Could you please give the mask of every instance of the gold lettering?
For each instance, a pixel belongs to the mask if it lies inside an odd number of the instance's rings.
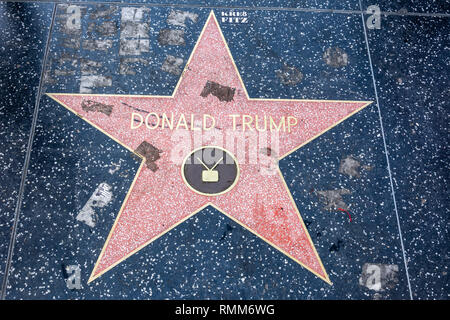
[[[280,131],[281,127],[283,128],[283,131],[285,131],[285,117],[283,116],[280,120],[280,122],[278,126],[277,126],[275,122],[271,116],[269,116],[270,120],[270,129],[272,132],[274,127],[277,130],[275,131]]]
[[[187,131],[188,130],[189,130],[184,114],[181,114],[176,127],[177,131],[182,124],[181,124],[183,121],[183,125]]]
[[[158,128],[160,119],[157,113],[151,112],[146,116],[145,121],[147,128],[152,129],[152,130]],[[156,124],[153,126],[152,127],[150,123],[149,125],[149,118],[152,114],[156,119]]]
[[[287,121],[288,130],[289,134],[291,132],[291,128],[292,126],[296,126],[298,122],[297,118],[296,118],[292,116],[288,116]],[[294,122],[291,122],[291,120],[294,120]]]
[[[228,115],[233,118],[233,131],[237,130],[236,129],[236,118],[240,116],[239,115],[233,114],[232,115]]]
[[[254,131],[253,130],[250,125],[251,125],[252,121],[253,123],[253,118],[249,115],[243,115],[242,118],[242,131],[245,131],[245,126],[247,126],[250,131]],[[245,120],[248,119],[249,119],[249,121]]]
[[[266,131],[267,131],[267,118],[265,114],[264,116],[264,129],[260,129],[259,127],[258,120],[258,115],[255,115],[255,124],[257,131],[261,132]]]
[[[173,117],[173,113],[172,111],[170,121],[168,118],[166,114],[167,113],[163,113],[162,118],[162,125],[161,123],[162,128],[163,130],[165,126],[164,124],[166,121],[169,129],[173,130],[173,121],[174,115]]]
[[[195,125],[194,113],[193,115],[192,113],[190,117],[191,121],[190,119],[191,126],[191,130],[196,131],[201,131],[201,128],[193,126]]]
[[[212,130],[210,129],[214,128],[215,124],[215,118],[213,116],[206,114],[204,114],[203,117],[203,130],[207,131],[208,130]],[[212,123],[210,127],[208,129],[207,126],[207,118],[211,119]]]
[[[134,113],[134,111],[131,115],[131,122],[130,126],[132,130],[139,128],[142,124],[144,119],[142,115],[137,113]],[[134,125],[135,117],[138,116],[140,121],[139,125],[135,126]]]

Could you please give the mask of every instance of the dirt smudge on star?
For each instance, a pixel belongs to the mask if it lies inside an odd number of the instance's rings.
[[[162,153],[162,151],[146,141],[144,141],[136,148],[135,153],[139,154],[145,158],[146,167],[154,172],[155,172],[159,169],[156,163],[156,162],[160,157],[160,153]]]
[[[205,85],[200,95],[201,96],[205,98],[210,94],[216,97],[221,101],[225,101],[228,102],[233,100],[235,92],[235,90],[237,89],[226,86],[221,85],[218,83],[211,81],[208,80]]]
[[[100,112],[105,114],[108,116],[110,116],[113,110],[113,106],[91,100],[83,100],[81,105],[82,109],[86,111],[87,112]]]

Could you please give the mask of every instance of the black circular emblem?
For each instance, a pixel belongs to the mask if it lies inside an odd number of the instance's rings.
[[[205,146],[191,152],[185,159],[182,166],[182,176],[187,185],[194,191],[201,194],[210,196],[222,194],[232,189],[238,180],[239,173],[239,169],[236,158],[228,151],[222,148],[213,146]]]

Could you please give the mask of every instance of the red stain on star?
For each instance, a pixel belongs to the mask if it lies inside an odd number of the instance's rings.
[[[215,16],[211,13],[175,90],[172,96],[131,96],[75,94],[48,94],[54,99],[133,152],[145,140],[160,151],[159,156],[154,159],[157,169],[146,166],[143,160],[90,277],[90,282],[210,204],[325,281],[331,283],[277,164],[279,159],[323,133],[370,103],[366,101],[332,101],[255,99],[249,98],[230,53]],[[284,130],[279,131],[279,154],[268,156],[275,161],[276,173],[272,175],[262,174],[261,165],[238,157],[239,171],[238,181],[229,192],[218,195],[199,194],[188,187],[181,174],[182,162],[173,160],[173,150],[180,146],[180,140],[174,139],[174,132],[181,132],[183,139],[192,138],[199,130],[192,130],[191,115],[209,115],[208,120],[215,119],[215,127],[208,131],[219,130],[223,132],[245,130],[251,133],[256,123],[244,125],[241,116],[233,118],[229,115],[250,115],[252,119],[264,119],[268,114],[279,122],[285,116]],[[213,94],[201,94],[208,81],[235,89],[232,99],[221,100]],[[186,141],[179,158],[187,156],[195,148]],[[158,120],[158,116],[163,114],[168,117]],[[179,118],[185,116],[186,124]],[[85,103],[90,100],[90,109]],[[152,121],[141,123],[146,118]],[[172,128],[168,125],[174,120]],[[206,129],[200,124],[200,130]]]

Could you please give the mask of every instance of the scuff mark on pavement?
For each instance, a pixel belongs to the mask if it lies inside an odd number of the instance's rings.
[[[92,74],[97,74],[97,70],[102,66],[102,63],[100,62],[95,61],[83,58],[82,60],[81,58],[81,72],[83,75]]]
[[[66,53],[68,52],[62,52],[58,59],[58,64],[60,65],[67,64],[72,67],[77,67],[79,58],[76,54]]]
[[[46,72],[45,77],[45,81],[50,84],[54,84],[58,81],[50,76],[53,70],[53,75],[57,76],[72,76],[76,75],[76,70],[78,67],[79,61],[79,57],[74,54],[62,52],[58,59],[54,58],[50,59]],[[54,69],[53,66],[55,64],[57,65]]]
[[[190,19],[192,22],[196,23],[198,18],[198,15],[194,13],[188,12],[186,11],[175,10],[171,11],[167,19],[167,24],[182,27],[186,27],[185,23],[186,19]]]
[[[150,43],[149,36],[150,26],[145,17],[151,9],[147,8],[125,7],[121,9],[120,38],[120,44],[119,55],[131,55],[135,56],[150,51]]]
[[[327,49],[326,50],[323,55],[323,58],[326,64],[332,67],[337,68],[345,67],[348,63],[348,56],[346,52],[342,49],[338,47],[331,47]]]
[[[111,175],[115,173],[121,168],[121,164],[124,160],[120,158],[118,163],[114,162],[112,162],[109,170],[108,171]]]
[[[96,7],[96,8],[89,16],[91,20],[96,20],[100,18],[104,18],[103,19],[107,18],[111,18],[114,13],[116,13],[117,9],[117,6],[101,5],[97,6]]]
[[[227,223],[226,226],[226,228],[221,238],[220,239],[220,240],[224,240],[227,235],[232,232],[233,228],[230,224]]]
[[[329,248],[329,252],[337,252],[342,248],[340,247],[344,247],[344,242],[340,239],[338,239],[336,243],[332,244],[333,245]]]
[[[349,178],[360,178],[361,174],[360,173],[360,168],[371,171],[374,167],[366,165],[361,165],[361,163],[351,155],[348,155],[347,157],[341,160],[339,168],[339,173],[345,174],[349,176],[351,177]]]
[[[124,15],[122,13],[121,26],[121,30],[120,37],[123,38],[148,38],[149,36],[150,27],[148,23],[141,21],[141,19],[132,19],[134,18],[129,19]]]
[[[96,22],[89,22],[87,31],[88,33],[92,33],[96,32],[102,36],[108,37],[111,37],[115,35],[118,29],[117,24],[115,21],[106,21],[98,25]]]
[[[79,221],[83,222],[92,228],[95,227],[96,223],[98,219],[94,208],[98,208],[105,207],[111,200],[113,195],[111,191],[112,187],[104,182],[98,186],[87,202],[78,214],[76,218]]]
[[[341,160],[339,168],[339,173],[346,174],[352,178],[359,178],[360,174],[359,169],[361,165],[360,162],[355,159],[350,155],[345,158]]]
[[[55,69],[54,71],[54,75],[57,76],[75,76],[75,70],[59,69]],[[56,80],[52,82],[50,81],[47,82],[51,83],[56,83]]]
[[[134,57],[129,57],[131,58],[122,58],[120,59],[119,72],[120,74],[129,75],[136,75],[136,70],[132,67],[135,65],[142,64],[146,66],[150,63],[146,60],[146,59]]]
[[[284,64],[282,68],[282,70],[277,70],[275,71],[277,76],[280,80],[282,84],[290,86],[294,86],[301,82],[303,78],[303,74],[294,66],[288,65],[289,64]]]
[[[90,39],[86,39],[85,41],[84,39],[82,44],[84,49],[92,51],[106,51],[111,48],[113,43],[112,40],[100,40]]]
[[[120,42],[120,46],[119,55],[141,55],[141,53],[150,51],[150,44],[149,39],[121,39]]]
[[[139,22],[143,20],[144,18],[144,14],[150,11],[150,9],[149,8],[141,7],[140,8],[134,7],[125,7],[121,8],[121,21],[130,21]]]
[[[225,101],[228,102],[233,100],[235,89],[227,86],[223,86],[215,82],[211,81],[208,80],[199,96],[206,97],[210,94],[211,94],[216,97],[221,101]]]
[[[80,81],[80,93],[92,93],[92,88],[100,87],[104,87],[111,86],[112,84],[112,78],[108,76],[94,75],[82,75]]]
[[[161,45],[185,45],[184,35],[184,31],[183,30],[171,29],[163,29],[159,31],[158,42]]]
[[[340,208],[345,210],[349,210],[349,208],[342,198],[343,195],[347,195],[351,194],[350,190],[344,188],[342,189],[332,190],[316,191],[316,193],[321,201],[325,204],[324,210],[328,210],[332,211],[336,210]]]
[[[161,68],[164,71],[170,73],[174,75],[180,75],[182,72],[181,66],[183,65],[183,59],[170,55],[168,55],[165,60]]]
[[[69,37],[67,38],[63,38],[59,40],[59,44],[63,47],[71,49],[79,49],[80,47],[80,40],[79,38]]]

